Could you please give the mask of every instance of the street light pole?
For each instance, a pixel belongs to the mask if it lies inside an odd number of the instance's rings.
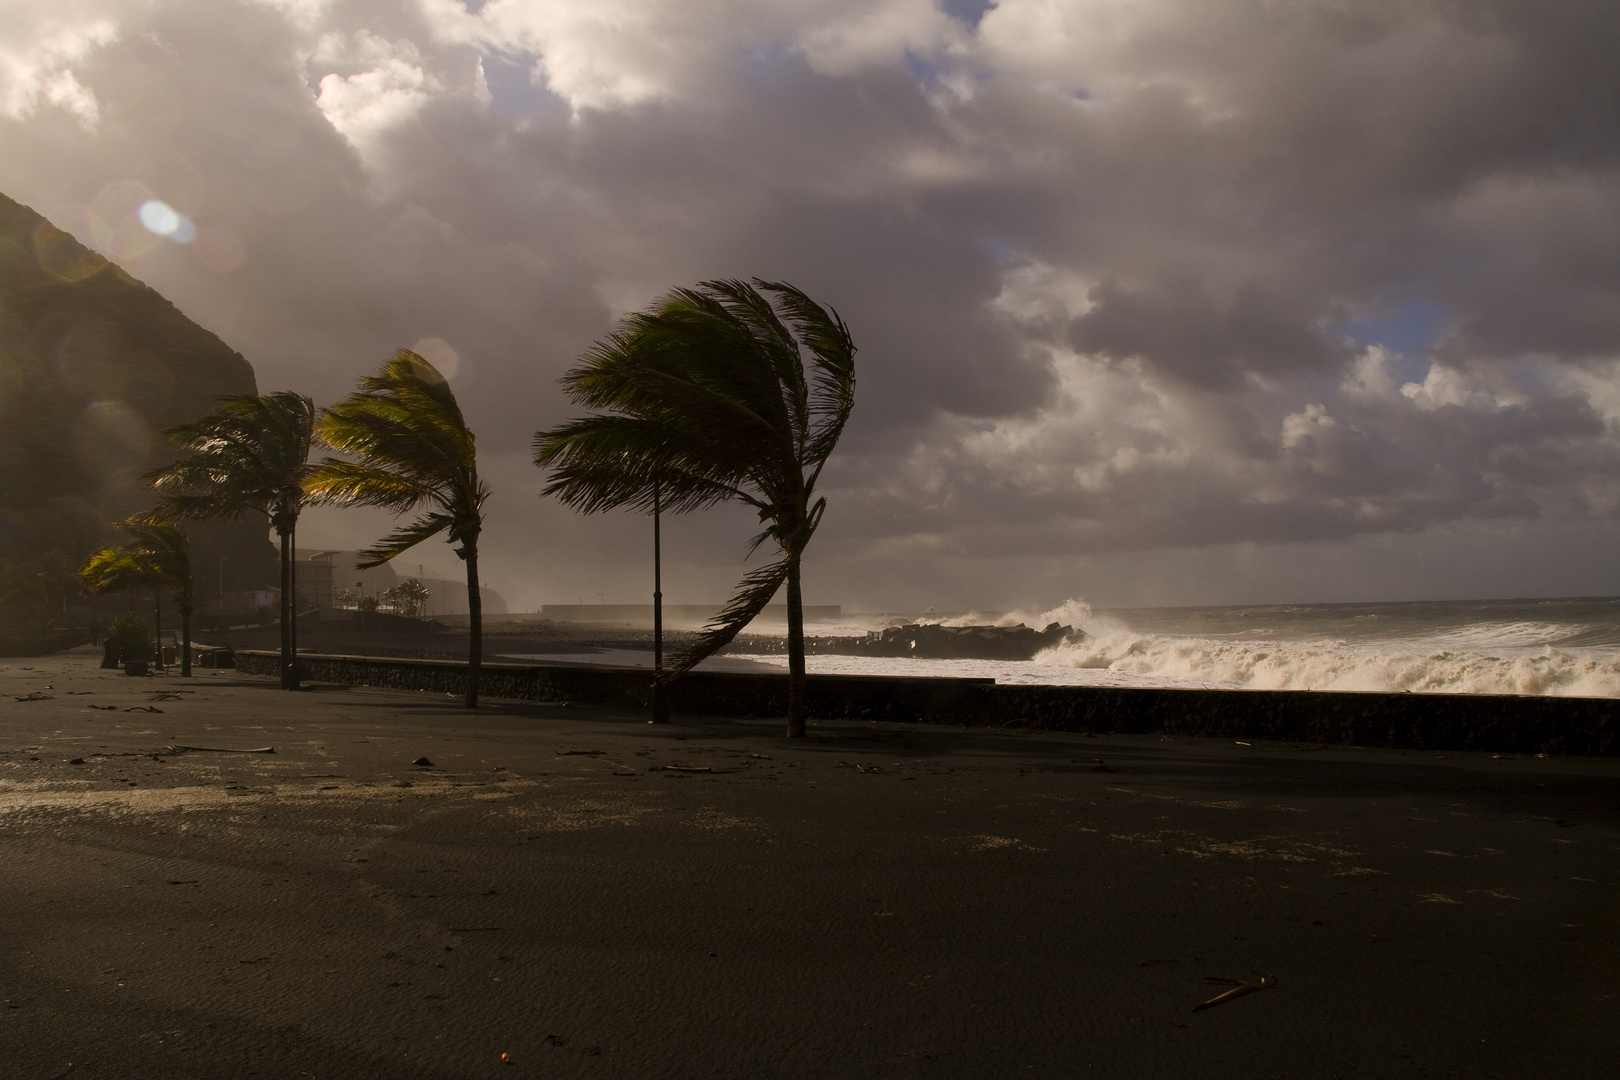
[[[663,661],[661,564],[660,492],[655,484],[654,495],[653,532],[654,548],[654,592],[653,596],[654,646],[654,679],[652,689],[652,715],[650,723],[659,724],[669,722],[669,708],[662,679]]]

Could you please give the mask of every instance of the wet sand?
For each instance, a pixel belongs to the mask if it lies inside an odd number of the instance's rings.
[[[665,729],[618,710],[495,703],[472,712],[428,695],[330,686],[290,695],[230,672],[131,680],[81,654],[0,662],[0,1078],[62,1077],[1056,1077],[1578,1077],[1610,1075],[1620,1044],[1616,914],[1620,907],[1620,761],[1423,754],[1148,737],[1089,737],[861,723],[812,724],[811,738],[789,744],[779,722],[682,717]],[[1192,1007],[1226,988],[1203,979],[1274,975],[1275,986],[1196,1013]],[[274,755],[167,750],[180,745],[275,749]]]

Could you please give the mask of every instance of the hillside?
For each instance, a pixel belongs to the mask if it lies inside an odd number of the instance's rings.
[[[185,316],[160,294],[85,247],[27,207],[0,194],[0,562],[31,565],[55,551],[74,565],[109,538],[108,523],[153,504],[142,475],[175,457],[163,430],[206,414],[223,394],[257,393],[254,371],[244,357]],[[220,559],[225,559],[225,589],[254,587],[275,580],[274,551],[259,520],[192,529],[199,578],[217,579]]]

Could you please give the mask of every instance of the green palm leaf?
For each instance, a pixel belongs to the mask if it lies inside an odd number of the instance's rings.
[[[315,410],[311,398],[291,392],[279,392],[262,396],[240,395],[223,398],[215,411],[193,423],[171,428],[167,434],[188,455],[150,477],[162,500],[159,511],[166,516],[183,519],[221,518],[232,519],[254,514],[264,514],[279,535],[281,552],[281,663],[283,688],[296,689],[296,609],[292,572],[297,518],[305,502],[305,485],[313,472],[308,460],[314,434]]]
[[[691,648],[676,658],[672,673],[678,675],[729,643],[786,583],[789,598],[790,734],[804,734],[804,671],[800,559],[826,508],[814,487],[846,424],[854,401],[854,346],[843,320],[788,284],[755,280],[708,281],[669,293],[648,310],[629,315],[611,335],[591,348],[562,382],[574,403],[597,412],[534,435],[535,463],[552,472],[544,492],[587,514],[621,508],[691,511],[736,498],[756,508],[766,526],[749,551],[768,539],[777,543],[779,559],[744,576],[735,595]]]
[[[326,457],[305,485],[316,501],[334,504],[378,506],[400,515],[423,509],[422,515],[361,552],[360,568],[380,565],[427,539],[444,532],[467,567],[471,630],[466,704],[476,706],[481,655],[481,596],[478,583],[477,542],[482,528],[482,508],[490,493],[477,474],[475,439],[444,376],[427,360],[408,350],[400,350],[377,371],[359,380],[359,390],[323,412],[317,428],[321,442],[350,459]]]
[[[182,621],[182,677],[190,677],[190,619],[193,608],[194,582],[188,537],[179,525],[157,514],[136,515],[117,524],[128,540],[116,548],[104,549],[92,555],[80,571],[80,577],[86,589],[93,593],[121,592],[132,588],[167,589],[173,593],[180,609]]]

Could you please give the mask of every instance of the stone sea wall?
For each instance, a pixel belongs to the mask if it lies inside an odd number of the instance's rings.
[[[807,687],[812,718],[892,721],[1106,733],[1152,733],[1277,740],[1421,750],[1620,755],[1620,702],[1608,699],[1467,695],[998,685],[987,679],[811,675]],[[644,708],[649,704],[650,672],[633,669],[487,663],[481,671],[481,694],[485,697]],[[306,680],[461,695],[464,691],[465,664],[455,661],[302,654]],[[787,677],[775,674],[693,672],[670,687],[671,708],[675,713],[755,717],[783,716],[786,710]],[[238,650],[239,672],[275,676],[279,659],[274,651]]]

